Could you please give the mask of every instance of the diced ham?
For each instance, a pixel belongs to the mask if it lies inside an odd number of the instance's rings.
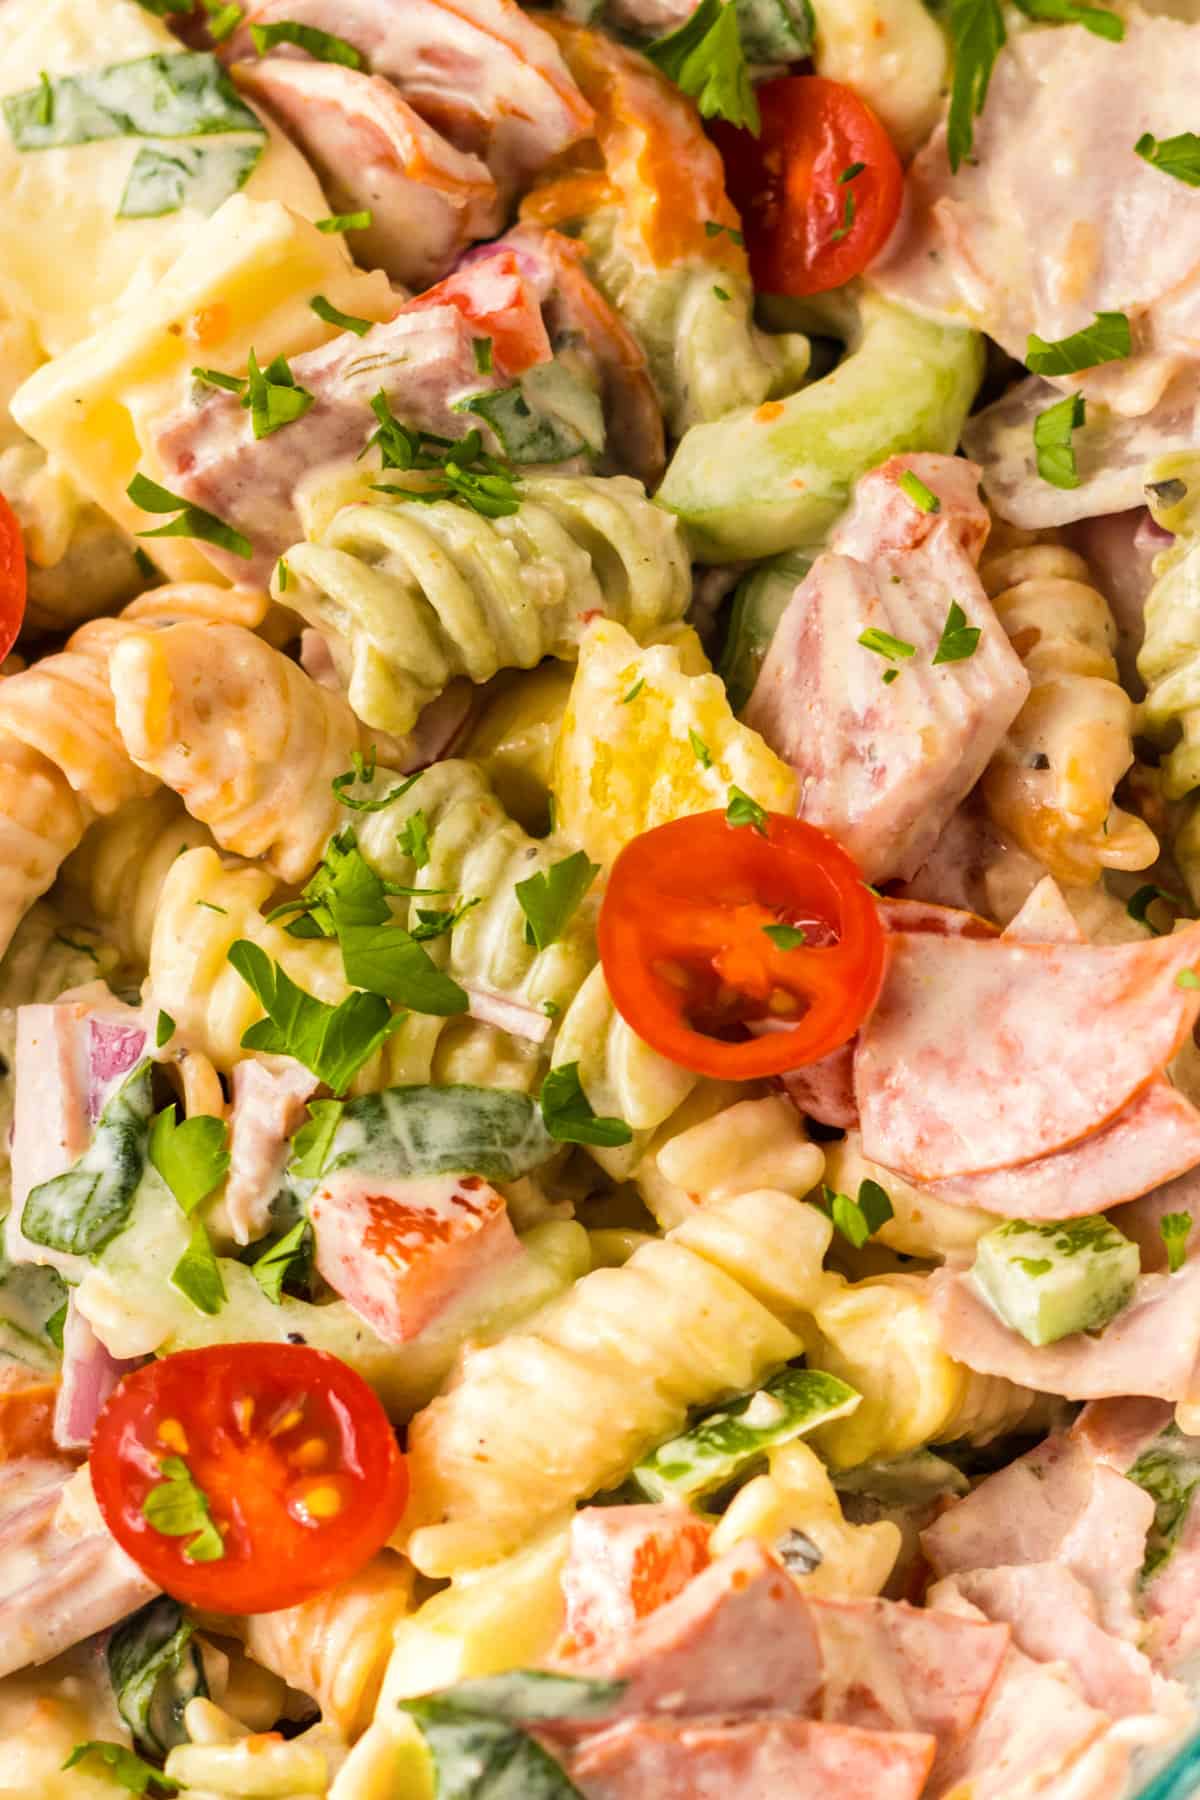
[[[1051,1562],[1075,1575],[1095,1596],[1100,1624],[1118,1636],[1136,1637],[1137,1625],[1133,1596],[1155,1507],[1148,1493],[1096,1459],[1085,1444],[1073,1436],[1056,1435],[985,1479],[965,1498],[953,1505],[921,1535],[925,1555],[937,1577],[985,1569]]]
[[[1191,926],[1167,938],[1120,946],[1049,945],[897,933],[880,1001],[859,1037],[856,1083],[866,1155],[919,1181],[935,1181],[1019,1164],[1064,1148],[1104,1126],[1167,1065],[1200,1011],[1200,989],[1177,984],[1200,959],[1200,926]]]
[[[1080,1332],[1038,1348],[1004,1324],[979,1293],[971,1277],[941,1269],[930,1277],[930,1292],[943,1348],[956,1360],[981,1373],[996,1375],[1074,1400],[1134,1394],[1192,1403],[1200,1400],[1200,1260],[1192,1259],[1176,1275],[1154,1274],[1139,1276],[1133,1299],[1098,1335]]]
[[[300,1064],[290,1060],[272,1069],[250,1057],[235,1066],[232,1077],[233,1101],[229,1131],[229,1167],[224,1196],[225,1210],[235,1242],[246,1246],[269,1230],[271,1209],[289,1153],[289,1141],[305,1120],[305,1106],[319,1085],[315,1076]]]
[[[1119,312],[1130,318],[1133,355],[1062,379],[1060,384],[1131,417],[1151,410],[1176,374],[1193,362],[1200,323],[1200,215],[1188,188],[1130,152],[1145,130],[1162,139],[1194,127],[1193,28],[1169,17],[1130,13],[1119,50],[1081,27],[1014,32],[996,63],[970,158],[952,173],[942,126],[909,170],[910,229],[873,279],[895,298],[979,326],[1021,361],[1031,332],[1055,342],[1089,326],[1099,312]]]
[[[1147,508],[1139,504],[1135,508],[1081,520],[1064,535],[1065,541],[1096,571],[1116,627],[1117,638],[1115,652],[1122,684],[1135,700],[1143,696],[1144,688],[1135,663],[1143,643],[1145,604],[1154,580],[1154,563],[1175,540],[1156,524]],[[1188,446],[1200,441],[1200,415],[1188,435]],[[1139,502],[1141,498],[1144,462],[1138,464]]]
[[[835,835],[853,853],[871,882],[915,875],[955,810],[977,781],[1028,696],[1029,680],[977,577],[975,566],[987,517],[972,489],[978,471],[954,458],[896,457],[859,483],[852,513],[793,594],[768,651],[744,716],[796,770],[801,782],[800,815]],[[981,634],[972,656],[934,665],[952,601]],[[922,511],[898,486],[901,475],[915,472],[940,501],[939,511]],[[913,647],[913,655],[891,662],[859,641],[871,629]],[[973,492],[964,494],[964,470]]]
[[[1045,873],[1042,865],[1004,836],[994,824],[977,788],[952,816],[918,873],[898,890],[905,897],[967,909],[1003,924],[1012,918]]]
[[[405,305],[401,312],[410,315],[452,305],[476,334],[489,336],[492,342],[494,370],[501,379],[512,379],[551,357],[551,347],[542,314],[540,296],[527,274],[522,257],[512,249],[499,248],[484,260],[469,262]]]
[[[935,1751],[933,1739],[919,1735],[862,1731],[784,1716],[737,1724],[718,1721],[679,1724],[664,1720],[635,1719],[595,1735],[570,1763],[571,1777],[585,1800],[736,1800],[878,1800],[915,1800],[922,1794]]]
[[[316,1264],[325,1281],[389,1344],[403,1344],[411,1339],[458,1295],[522,1253],[501,1195],[478,1176],[467,1175],[408,1180],[401,1178],[372,1179],[355,1170],[333,1171],[312,1196],[308,1212],[316,1240]]]
[[[386,79],[335,64],[272,55],[237,69],[237,84],[274,115],[313,165],[336,212],[371,211],[371,225],[348,236],[367,266],[382,268],[396,281],[420,290],[444,275],[464,248],[475,240],[494,235],[504,222],[495,184],[480,158],[455,148],[421,118]]]
[[[1124,1474],[1148,1445],[1170,1426],[1173,1410],[1169,1402],[1137,1397],[1123,1397],[1090,1402],[1082,1411],[1071,1428],[1070,1437],[1080,1443],[1095,1460]]]
[[[79,1309],[73,1291],[68,1298],[67,1314],[63,1329],[63,1365],[53,1424],[54,1442],[59,1449],[70,1452],[87,1450],[101,1409],[124,1373],[137,1365],[135,1361],[120,1361],[112,1357],[97,1337]]]
[[[155,1596],[158,1590],[115,1542],[99,1517],[86,1467],[75,1473],[69,1463],[17,1462],[0,1466],[0,1676],[49,1660],[75,1644],[108,1628]]]
[[[836,1051],[818,1061],[788,1072],[780,1078],[783,1088],[800,1111],[824,1125],[845,1130],[858,1125],[858,1112],[854,1086],[855,1041],[851,1040]]]
[[[286,19],[329,32],[352,44],[374,75],[387,78],[418,113],[462,150],[483,157],[505,199],[528,182],[553,158],[590,132],[593,114],[569,74],[554,41],[511,0],[335,0],[269,0],[251,10],[228,48],[234,60],[256,55],[250,28]]]
[[[517,1037],[539,1044],[544,1042],[551,1028],[549,1016],[538,1008],[520,1002],[475,983],[467,982],[464,987],[469,999],[469,1014],[471,1018]]]
[[[575,1515],[571,1525],[568,1554],[562,1577],[566,1602],[565,1635],[559,1654],[579,1654],[601,1644],[620,1640],[638,1621],[675,1597],[707,1564],[711,1526],[682,1506],[634,1505],[619,1507],[586,1507]]]

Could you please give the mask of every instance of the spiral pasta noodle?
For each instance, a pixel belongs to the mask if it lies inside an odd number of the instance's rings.
[[[601,613],[616,618],[640,638],[681,617],[690,597],[690,568],[676,520],[650,502],[636,480],[543,475],[523,480],[519,512],[494,520],[450,502],[344,505],[311,541],[288,552],[286,590],[275,577],[278,596],[326,635],[354,712],[367,724],[401,736],[411,730],[421,709],[457,675],[481,684],[506,667],[532,667],[546,655],[573,659],[586,618]]]
[[[621,1480],[644,1451],[681,1427],[690,1408],[755,1388],[765,1375],[801,1351],[794,1327],[823,1290],[821,1261],[831,1228],[819,1213],[782,1194],[762,1191],[705,1207],[663,1239],[643,1244],[623,1267],[594,1270],[540,1318],[536,1326],[466,1356],[456,1379],[410,1424],[409,1449],[414,1498],[407,1550],[422,1573],[444,1575],[488,1562],[508,1552],[577,1501]]]
[[[1114,789],[1133,761],[1133,705],[1121,687],[1113,654],[1115,630],[1107,602],[1092,583],[1086,562],[1060,543],[1017,532],[984,558],[980,573],[986,590],[1032,681],[1031,693],[983,778],[982,790],[994,821],[1059,880],[1077,885],[1095,882],[1103,869],[1141,870],[1157,859],[1158,843],[1145,822],[1114,804]]]
[[[157,908],[164,881],[175,859],[186,851],[214,844],[208,828],[190,816],[176,793],[163,787],[145,797],[129,802],[117,812],[90,825],[79,848],[64,863],[60,878],[64,895],[96,918],[127,964],[144,969],[148,964]]]

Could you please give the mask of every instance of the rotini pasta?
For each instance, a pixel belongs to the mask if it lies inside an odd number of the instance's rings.
[[[702,1205],[767,1187],[804,1199],[821,1182],[826,1156],[807,1137],[795,1107],[780,1095],[721,1105],[727,1094],[733,1100],[741,1090],[722,1090],[718,1084],[706,1084],[670,1118],[654,1140],[636,1172],[636,1187],[664,1231],[693,1216]],[[830,1156],[842,1148],[837,1144],[828,1147]]]
[[[586,621],[597,613],[612,616],[641,639],[682,616],[691,593],[687,555],[675,522],[649,502],[640,484],[628,477],[598,478],[540,475],[524,479],[520,509],[496,520],[450,503],[379,502],[344,506],[322,528],[306,523],[312,541],[287,553],[287,576],[275,575],[276,594],[324,633],[356,714],[365,723],[401,736],[411,730],[422,707],[456,675],[483,683],[504,667],[532,667],[545,655],[574,659]],[[320,500],[310,493],[308,519]]]
[[[173,1748],[167,1755],[164,1772],[167,1779],[197,1795],[197,1800],[256,1800],[263,1796],[286,1800],[320,1800],[327,1790],[331,1769],[329,1736],[319,1727],[289,1741],[277,1733],[251,1734],[240,1722],[205,1698],[191,1699],[184,1711],[184,1723],[192,1741]]]
[[[97,919],[127,964],[144,969],[149,963],[155,920],[164,882],[175,858],[190,850],[214,845],[208,828],[190,816],[177,795],[165,787],[123,806],[115,813],[91,824],[77,850],[64,863],[60,877],[63,894],[71,904]]]
[[[752,1389],[771,1370],[799,1352],[799,1340],[781,1314],[797,1322],[819,1292],[829,1227],[820,1214],[779,1193],[761,1192],[705,1207],[664,1239],[644,1245],[622,1268],[596,1270],[528,1330],[468,1356],[456,1380],[411,1425],[409,1442],[415,1504],[405,1529],[409,1554],[423,1573],[443,1575],[479,1565],[512,1550],[556,1512],[622,1478],[644,1451],[682,1426],[689,1408]]]
[[[1158,858],[1158,842],[1145,822],[1114,804],[1114,788],[1132,763],[1133,705],[1119,683],[1114,657],[1115,629],[1107,603],[1092,583],[1085,561],[1061,544],[1019,533],[986,555],[979,573],[997,613],[1032,678],[1031,693],[983,779],[983,792],[994,821],[1059,880],[1076,885],[1096,881],[1103,869],[1143,870]]]
[[[132,543],[99,508],[84,500],[67,474],[54,465],[37,445],[26,443],[0,451],[0,487],[21,523],[27,558],[28,592],[24,631],[27,636],[64,632],[126,603],[148,584]]]

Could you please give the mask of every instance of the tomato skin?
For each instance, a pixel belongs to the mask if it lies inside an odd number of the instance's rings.
[[[647,1044],[680,1066],[718,1079],[745,1080],[777,1075],[821,1059],[850,1039],[873,1007],[883,980],[887,941],[874,899],[850,856],[827,834],[799,819],[769,813],[764,834],[728,824],[724,812],[714,811],[680,819],[643,834],[624,847],[612,868],[597,927],[600,953],[610,994],[619,1013]],[[694,1023],[694,1013],[718,1015],[722,1024],[757,1024],[762,1034],[735,1042]],[[809,941],[795,948],[778,947],[766,929],[781,922],[803,927]],[[780,1014],[777,1001],[793,999],[792,1020]]]
[[[228,1613],[248,1614],[288,1608],[350,1577],[384,1545],[403,1512],[408,1490],[407,1470],[384,1410],[365,1380],[334,1356],[302,1345],[244,1343],[180,1351],[124,1376],[97,1420],[90,1453],[91,1478],[101,1513],[120,1546],[167,1592],[191,1604]],[[141,1508],[148,1493],[163,1481],[162,1462],[182,1457],[223,1535],[225,1556],[211,1562],[190,1561],[184,1552],[192,1537],[169,1537],[148,1522]],[[314,1495],[314,1513],[304,1503]]]
[[[8,654],[18,637],[24,617],[27,594],[27,567],[20,525],[8,501],[0,492],[0,663]]]
[[[796,296],[827,292],[859,275],[883,249],[900,215],[904,186],[903,167],[880,120],[849,88],[819,76],[786,76],[760,85],[756,90],[762,116],[761,137],[717,121],[710,130],[724,157],[730,195],[742,215],[755,285],[763,292]],[[865,166],[851,180],[838,180],[857,163]],[[853,201],[853,214],[847,219],[847,198]]]

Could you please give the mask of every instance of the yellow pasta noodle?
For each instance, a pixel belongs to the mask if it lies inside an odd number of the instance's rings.
[[[207,827],[190,817],[176,793],[162,787],[146,797],[129,802],[116,813],[90,825],[79,848],[64,863],[60,878],[63,893],[101,923],[107,937],[131,966],[147,967],[156,914],[163,883],[175,859],[185,851],[213,845]]]

